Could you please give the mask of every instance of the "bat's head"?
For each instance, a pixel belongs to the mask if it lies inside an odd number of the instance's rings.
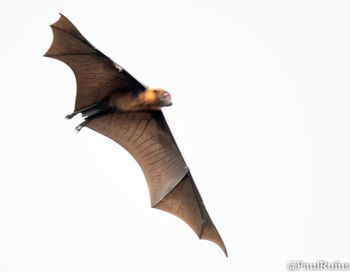
[[[147,88],[145,92],[145,99],[148,103],[157,108],[168,106],[171,106],[172,104],[171,98],[170,94],[166,91],[161,89],[157,89]]]

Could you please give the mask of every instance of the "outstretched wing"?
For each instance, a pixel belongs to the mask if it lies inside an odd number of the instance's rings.
[[[76,77],[77,85],[77,94],[75,108],[77,110],[100,101],[115,91],[120,91],[133,92],[137,93],[142,91],[146,88],[135,79],[125,70],[120,66],[116,64],[93,46],[88,40],[84,38],[74,25],[64,16],[61,14],[60,19],[55,23],[51,25],[53,33],[53,41],[49,49],[44,56],[54,58],[65,62],[73,71]]]
[[[114,140],[130,152],[140,165],[145,175],[150,193],[152,207],[166,211],[175,215],[184,220],[195,232],[202,239],[206,239],[218,244],[227,255],[225,246],[218,232],[210,219],[196,186],[171,133],[161,111],[145,112],[113,113],[98,117],[87,124],[88,127]],[[51,46],[45,55],[62,61],[69,65],[75,74],[77,82],[77,94],[75,110],[89,106],[104,99],[114,92],[118,91],[139,93],[146,88],[136,80],[127,72],[95,48],[92,44],[87,41],[67,18],[61,15],[60,19],[51,26],[54,34],[54,38]]]
[[[209,240],[219,245],[227,256],[227,252],[224,243],[209,216],[187,166],[178,148],[161,111],[153,111],[151,112],[141,112],[115,113],[102,116],[91,121],[87,126],[92,129],[110,138],[118,143],[126,149],[134,157],[141,167],[145,175],[150,193],[151,203],[152,207],[166,211],[175,215],[182,219],[193,229],[200,239],[204,239]]]

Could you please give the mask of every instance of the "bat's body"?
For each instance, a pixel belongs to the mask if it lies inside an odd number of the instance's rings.
[[[160,89],[147,88],[136,80],[130,74],[99,51],[87,40],[81,34],[67,18],[61,15],[61,19],[51,26],[54,34],[52,45],[45,55],[63,61],[71,67],[77,79],[77,94],[75,111],[66,117],[70,119],[80,112],[86,120],[77,127],[77,131],[86,126],[114,140],[130,152],[140,165],[145,175],[149,188],[151,200],[151,206],[171,213],[184,220],[196,233],[200,239],[206,239],[214,242],[220,246],[227,256],[227,252],[223,242],[208,214],[188,168],[179,150],[162,113],[161,108],[171,105],[171,98],[169,93]]]

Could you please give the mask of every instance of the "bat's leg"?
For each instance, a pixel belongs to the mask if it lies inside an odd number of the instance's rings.
[[[89,106],[85,107],[73,112],[73,113],[69,114],[64,118],[68,119],[71,119],[76,115],[80,113],[84,113],[95,109],[96,108],[100,106],[100,103],[96,103],[94,104],[93,104]]]
[[[114,109],[110,108],[102,108],[97,109],[94,109],[94,112],[90,115],[87,116],[84,121],[75,128],[75,130],[77,133],[84,127],[92,120],[103,115],[108,114],[114,112]],[[86,114],[85,112],[84,114]]]
[[[75,132],[77,133],[85,126],[86,126],[89,121],[92,121],[88,119],[84,119],[86,120],[80,124],[75,128]]]
[[[99,114],[96,114],[92,116],[85,118],[85,120],[75,128],[75,132],[77,133],[84,127],[92,120],[99,116],[104,115],[101,113],[97,113]]]

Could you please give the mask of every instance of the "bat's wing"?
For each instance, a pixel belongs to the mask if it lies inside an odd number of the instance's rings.
[[[169,212],[183,219],[195,232],[200,238],[212,241],[219,245],[227,255],[225,246],[218,232],[212,222],[207,212],[189,171],[174,140],[161,111],[145,112],[114,113],[101,116],[89,122],[88,127],[114,140],[130,152],[140,165],[147,180],[151,198],[152,207]],[[51,26],[54,34],[54,38],[51,46],[45,55],[62,61],[69,65],[75,74],[77,82],[77,94],[75,110],[79,110],[102,100],[116,91],[137,93],[142,91],[146,88],[122,68],[95,48],[91,43],[87,41],[67,18],[62,15],[60,19]]]
[[[193,229],[200,239],[204,239],[209,240],[219,245],[227,256],[227,252],[224,243],[210,218],[190,173],[170,131],[163,115],[161,111],[154,111],[150,112],[141,112],[115,113],[102,116],[91,121],[87,126],[92,129],[112,139],[129,151],[139,164],[143,171],[147,181],[150,194],[152,207],[166,211],[175,215],[182,219]]]
[[[57,59],[66,63],[73,71],[76,77],[77,85],[77,94],[75,111],[101,101],[115,91],[125,91],[138,93],[146,88],[135,79],[126,71],[120,66],[115,63],[98,50],[86,39],[85,39],[77,29],[62,13],[60,19],[55,23],[51,25],[53,33],[53,41],[45,56]]]

